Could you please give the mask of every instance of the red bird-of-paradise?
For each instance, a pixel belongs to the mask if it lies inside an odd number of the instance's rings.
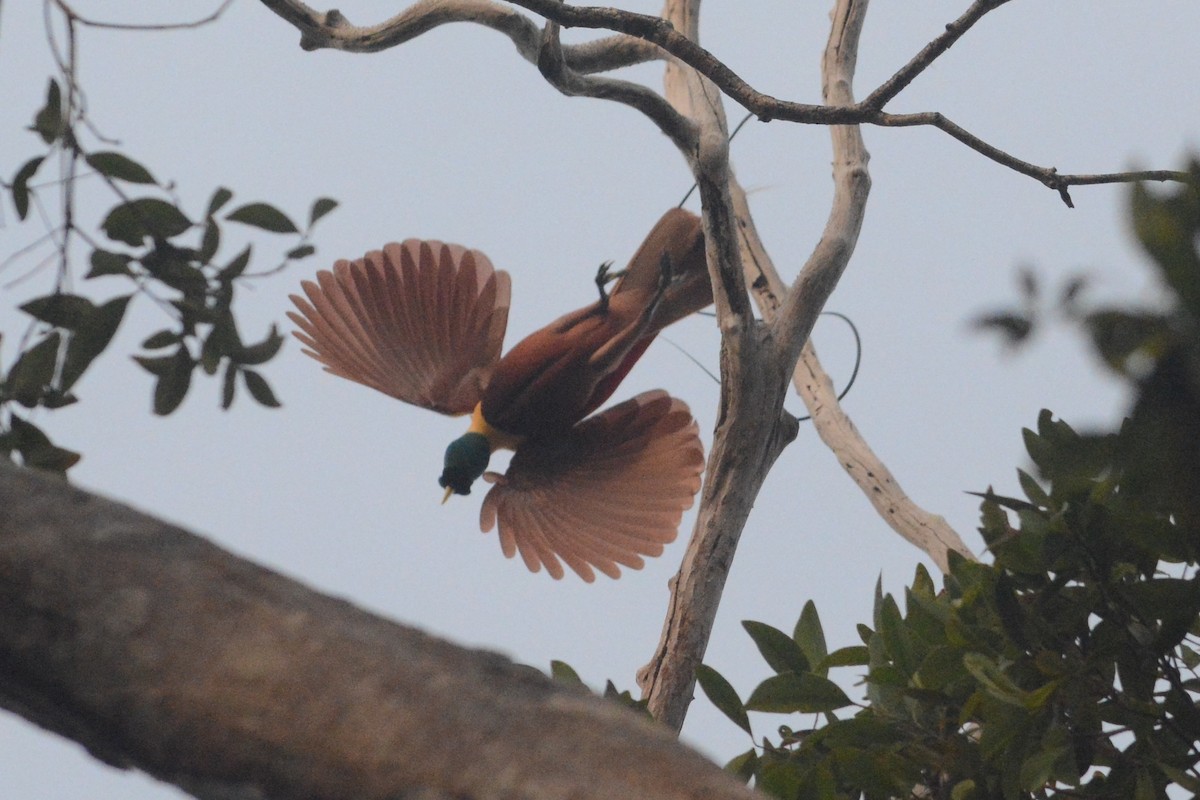
[[[700,223],[696,215],[675,208],[660,219],[623,272],[610,276],[605,265],[597,276],[600,299],[537,330],[500,357],[510,302],[510,278],[478,251],[436,241],[407,240],[353,261],[342,260],[303,284],[305,297],[290,297],[300,313],[289,312],[306,352],[332,372],[414,405],[451,415],[472,414],[468,432],[448,446],[440,483],[447,493],[468,494],[476,477],[492,483],[481,510],[481,528],[485,533],[498,525],[503,552],[510,558],[518,553],[532,572],[544,566],[555,579],[564,576],[562,562],[589,583],[597,570],[617,579],[620,565],[637,570],[676,537],[680,520],[700,487],[704,458],[697,426],[684,402],[660,390],[649,391],[589,417],[614,391],[661,329],[713,302]],[[516,451],[504,475],[486,471],[491,452],[503,448]],[[610,294],[604,287],[613,278],[618,279]]]

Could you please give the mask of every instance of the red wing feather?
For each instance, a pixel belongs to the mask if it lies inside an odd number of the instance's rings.
[[[619,565],[640,570],[644,556],[658,556],[676,537],[683,511],[690,507],[701,484],[704,456],[697,426],[685,404],[661,391],[647,392],[585,420],[560,437],[527,441],[516,452],[505,475],[488,473],[484,477],[495,484],[486,496],[481,512],[481,529],[486,532],[498,525],[502,549],[509,558],[518,553],[533,572],[544,566],[555,579],[563,577],[563,562],[587,582],[594,581],[596,569],[613,578],[620,577]]]
[[[290,296],[298,311],[287,314],[300,329],[293,334],[306,346],[304,352],[321,362],[329,372],[365,385],[412,404],[453,415],[469,413],[477,404],[500,354],[510,302],[510,279],[506,272],[496,271],[484,253],[452,244],[411,239],[399,244],[392,243],[355,261],[338,260],[331,271],[319,271],[316,282],[304,281],[305,297]]]

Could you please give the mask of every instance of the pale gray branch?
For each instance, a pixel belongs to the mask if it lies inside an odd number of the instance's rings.
[[[354,26],[339,11],[318,12],[299,0],[260,0],[264,5],[300,31],[302,48],[309,50],[327,48],[359,53],[376,52],[400,45],[444,24],[459,22],[473,22],[507,35],[525,59],[535,64],[541,45],[541,28],[533,20],[505,5],[489,0],[419,0],[400,13],[383,22],[368,26]],[[585,74],[615,69],[662,58],[662,51],[651,43],[635,37],[616,35],[595,41],[563,48],[564,62],[574,71]]]
[[[975,556],[945,519],[922,508],[908,496],[887,467],[873,451],[839,403],[832,382],[822,367],[810,341],[803,351],[794,378],[796,388],[809,411],[818,434],[875,508],[882,520],[904,538],[929,556],[943,573],[949,572],[949,552],[954,551],[971,561]]]
[[[768,472],[781,451],[796,436],[797,422],[782,409],[788,370],[767,327],[751,315],[737,238],[737,226],[729,187],[733,179],[729,163],[728,131],[718,91],[711,81],[693,69],[671,61],[666,72],[667,98],[700,129],[699,146],[692,164],[701,197],[707,252],[721,337],[721,390],[719,411],[695,528],[673,584],[661,639],[650,662],[638,673],[638,681],[654,718],[674,728],[681,727],[694,692],[695,672],[707,647],[730,566],[752,505]],[[667,0],[663,18],[692,38],[698,34],[699,0]]]
[[[834,195],[829,216],[821,237],[790,290],[773,329],[789,358],[790,371],[828,298],[837,284],[855,248],[865,213],[871,184],[867,166],[869,157],[858,125],[832,126]],[[839,0],[833,12],[833,28],[822,61],[822,94],[829,107],[849,106],[854,104],[852,87],[857,56],[858,43],[867,8],[866,0],[859,2]]]
[[[140,769],[203,798],[525,798],[532,800],[655,798],[674,800],[751,800],[753,793],[645,717],[491,653],[461,648],[383,619],[229,554],[197,536],[49,477],[0,460],[0,706],[81,743],[109,765]]]
[[[948,551],[953,550],[970,559],[975,558],[958,535],[941,516],[926,511],[909,497],[880,458],[873,451],[844,410],[810,340],[806,343],[793,376],[793,384],[806,405],[819,436],[890,527],[924,552],[945,572],[948,567]],[[772,322],[779,317],[779,310],[788,291],[758,234],[742,187],[735,181],[731,186],[747,278],[764,320]]]

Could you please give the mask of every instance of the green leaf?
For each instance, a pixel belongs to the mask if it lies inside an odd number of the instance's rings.
[[[296,260],[302,259],[308,257],[316,252],[316,247],[306,244],[294,248],[290,250],[285,254],[286,258]]]
[[[168,239],[181,234],[190,229],[192,223],[174,204],[156,198],[142,198],[123,203],[113,208],[101,223],[101,227],[109,238],[136,247],[141,246],[146,238]]]
[[[65,407],[78,402],[78,398],[74,395],[68,392],[63,392],[53,386],[43,394],[40,402],[41,406],[51,410]]]
[[[141,259],[141,263],[154,278],[164,284],[185,294],[200,298],[204,295],[208,286],[208,280],[200,269],[192,264],[189,252],[175,247],[168,242],[159,241],[155,247]]]
[[[1200,254],[1196,246],[1196,237],[1200,227],[1200,186],[1184,184],[1176,190],[1161,194],[1151,193],[1143,183],[1132,186],[1130,204],[1136,233],[1144,248],[1160,269],[1163,279],[1178,297],[1184,306],[1194,314],[1200,314]]]
[[[226,216],[227,220],[253,226],[267,231],[279,233],[298,233],[298,229],[292,221],[282,212],[273,206],[265,203],[250,203],[235,210]]]
[[[809,671],[809,664],[803,652],[793,639],[781,631],[765,623],[747,620],[741,623],[753,640],[759,651],[770,667],[778,673],[791,671],[804,672]]]
[[[1051,500],[1049,496],[1037,481],[1033,477],[1023,470],[1017,469],[1018,480],[1029,501],[1035,506],[1041,509],[1047,509],[1051,508]]]
[[[805,603],[800,616],[794,628],[793,637],[803,653],[806,661],[810,665],[820,665],[828,654],[827,646],[822,627],[816,607],[811,599]],[[824,677],[826,671],[818,667],[809,667]]]
[[[733,686],[721,675],[714,669],[701,663],[696,669],[696,676],[697,682],[710,702],[728,718],[748,734],[753,735],[745,707]]]
[[[584,687],[584,683],[574,668],[562,661],[553,659],[550,663],[551,671],[551,675],[555,680],[566,684]]]
[[[785,761],[775,760],[763,763],[755,780],[756,790],[768,796],[778,798],[798,798],[801,787],[801,772],[796,766]],[[817,787],[817,796],[821,796],[819,787]],[[832,793],[823,796],[833,797]]]
[[[36,426],[13,415],[10,419],[11,434],[9,441],[10,445],[21,454],[23,464],[27,467],[62,475],[82,458],[79,453],[55,446],[46,435]]]
[[[121,275],[133,278],[134,274],[129,265],[133,259],[130,255],[116,253],[97,248],[92,253],[90,259],[91,268],[84,278],[89,279],[110,275]]]
[[[1057,781],[1074,782],[1078,779],[1078,772],[1072,768],[1073,750],[1070,745],[1067,731],[1063,727],[1055,726],[1049,730],[1033,753],[1021,764],[1019,779],[1022,788],[1029,792],[1036,792],[1047,784]]]
[[[882,597],[877,604],[876,623],[886,646],[887,652],[894,664],[910,676],[918,667],[913,651],[912,641],[898,607],[893,597],[889,594]]]
[[[283,343],[284,339],[278,332],[276,326],[272,325],[266,338],[260,342],[231,351],[228,356],[236,363],[240,365],[259,365],[265,363],[277,354]]]
[[[852,666],[866,666],[869,662],[869,649],[865,644],[840,648],[827,655],[820,663],[822,674],[830,668]]]
[[[928,689],[941,691],[953,684],[966,678],[968,674],[963,663],[963,653],[959,648],[945,645],[940,645],[931,649],[924,659],[917,673],[920,685]]]
[[[76,329],[69,342],[62,370],[61,381],[63,390],[69,389],[82,375],[95,358],[107,348],[119,327],[132,295],[126,295],[114,298],[95,309],[88,318],[86,323]]]
[[[98,172],[111,178],[131,183],[142,184],[155,184],[155,180],[149,171],[142,165],[120,153],[114,152],[99,152],[86,155],[86,160],[89,165]]]
[[[203,264],[209,264],[219,248],[221,236],[219,226],[215,220],[208,218],[205,224],[205,229],[202,238],[200,249],[197,255],[197,260]]]
[[[993,330],[1002,335],[1005,345],[1009,347],[1017,347],[1026,341],[1032,332],[1033,328],[1033,320],[1023,314],[1011,313],[993,313],[981,315],[972,320],[972,327],[978,330]]]
[[[976,785],[974,780],[969,779],[960,781],[954,785],[951,791],[951,800],[969,800],[974,796]]]
[[[614,700],[619,704],[627,708],[631,709],[648,716],[647,705],[647,701],[634,699],[629,690],[619,690],[611,680],[607,680],[603,694],[604,699]]]
[[[180,336],[178,332],[167,329],[163,329],[152,335],[143,341],[142,348],[148,350],[159,349],[180,343]]]
[[[323,197],[316,200],[313,204],[310,212],[309,229],[320,219],[327,214],[335,209],[340,204],[335,200]]]
[[[206,212],[206,217],[211,217],[218,211],[233,197],[233,193],[225,187],[220,187],[214,193],[211,199]]]
[[[237,364],[230,362],[226,365],[225,372],[223,378],[221,408],[227,411],[231,406],[234,400],[236,385],[236,378],[239,371]]]
[[[1190,775],[1177,768],[1162,762],[1157,762],[1156,767],[1161,770],[1164,775],[1181,787],[1194,794],[1200,794],[1200,779],[1193,775]]]
[[[144,356],[132,356],[133,360],[153,375],[158,376],[162,376],[170,370],[175,358],[174,354],[169,356],[150,357]]]
[[[44,156],[40,156],[31,159],[23,164],[14,177],[12,184],[12,195],[15,208],[19,219],[24,220],[28,214],[29,204],[29,193],[28,184],[44,160]]]
[[[933,580],[924,564],[919,562],[915,570],[914,579],[912,586],[912,592],[919,597],[932,599],[936,594],[936,589]]]
[[[782,713],[831,711],[851,705],[851,701],[839,686],[826,678],[806,672],[802,673],[783,673],[767,679],[756,688],[747,702],[745,707],[751,710]]]
[[[1029,649],[1028,625],[1012,580],[1004,572],[1000,572],[994,585],[993,594],[997,614],[1003,629],[1016,644],[1022,649]]]
[[[165,416],[177,409],[185,397],[189,388],[193,370],[196,364],[185,346],[181,345],[176,351],[174,355],[158,361],[159,371],[153,398],[153,410],[156,415]],[[151,360],[138,358],[139,363],[149,369],[145,362]]]
[[[90,317],[95,312],[95,307],[90,300],[76,295],[57,293],[34,299],[20,306],[21,310],[39,320],[60,328],[74,330],[86,324]]]
[[[998,665],[981,653],[970,652],[963,655],[963,665],[987,692],[993,697],[1010,705],[1025,707],[1028,693],[1018,687]]]
[[[1200,654],[1193,648],[1181,644],[1178,648],[1178,654],[1180,659],[1188,670],[1195,671],[1200,665]]]
[[[760,761],[755,749],[751,748],[745,752],[735,757],[725,764],[724,770],[736,776],[744,782],[748,782],[757,772]]]
[[[46,144],[52,144],[61,136],[66,127],[64,121],[61,95],[61,91],[56,80],[51,78],[48,86],[46,104],[35,116],[32,130],[38,133]]]
[[[33,408],[38,404],[45,390],[52,380],[57,362],[61,338],[59,331],[53,331],[32,347],[22,353],[11,369],[4,384],[4,392],[26,408]]]
[[[203,342],[200,359],[205,372],[211,375],[215,373],[219,366],[221,359],[233,353],[240,352],[244,347],[237,329],[236,320],[229,308],[222,308],[220,312],[212,321],[212,327]]]
[[[256,372],[251,370],[242,370],[246,386],[253,398],[261,405],[272,408],[281,407],[279,403],[266,380]]]
[[[220,270],[217,276],[218,280],[224,283],[228,283],[238,277],[244,272],[250,261],[252,248],[249,244],[241,253],[240,253],[225,267]]]

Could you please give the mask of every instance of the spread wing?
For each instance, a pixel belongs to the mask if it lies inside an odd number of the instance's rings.
[[[532,440],[521,444],[504,476],[488,472],[484,477],[495,484],[486,497],[481,510],[481,529],[486,532],[498,525],[503,552],[511,559],[518,551],[531,572],[544,566],[555,579],[563,577],[563,562],[587,582],[594,581],[596,569],[612,578],[620,577],[619,565],[638,570],[644,565],[643,556],[658,556],[675,539],[683,511],[691,506],[701,484],[704,456],[697,426],[685,404],[660,390],[644,393],[581,422],[563,436],[549,440]]]
[[[355,261],[338,260],[331,271],[319,271],[316,282],[303,282],[304,296],[290,296],[298,311],[287,314],[300,329],[293,334],[306,346],[304,352],[322,363],[328,371],[417,406],[456,416],[473,410],[500,354],[510,303],[510,280],[507,273],[495,270],[484,253],[441,242],[410,239],[400,244],[392,243]]]

